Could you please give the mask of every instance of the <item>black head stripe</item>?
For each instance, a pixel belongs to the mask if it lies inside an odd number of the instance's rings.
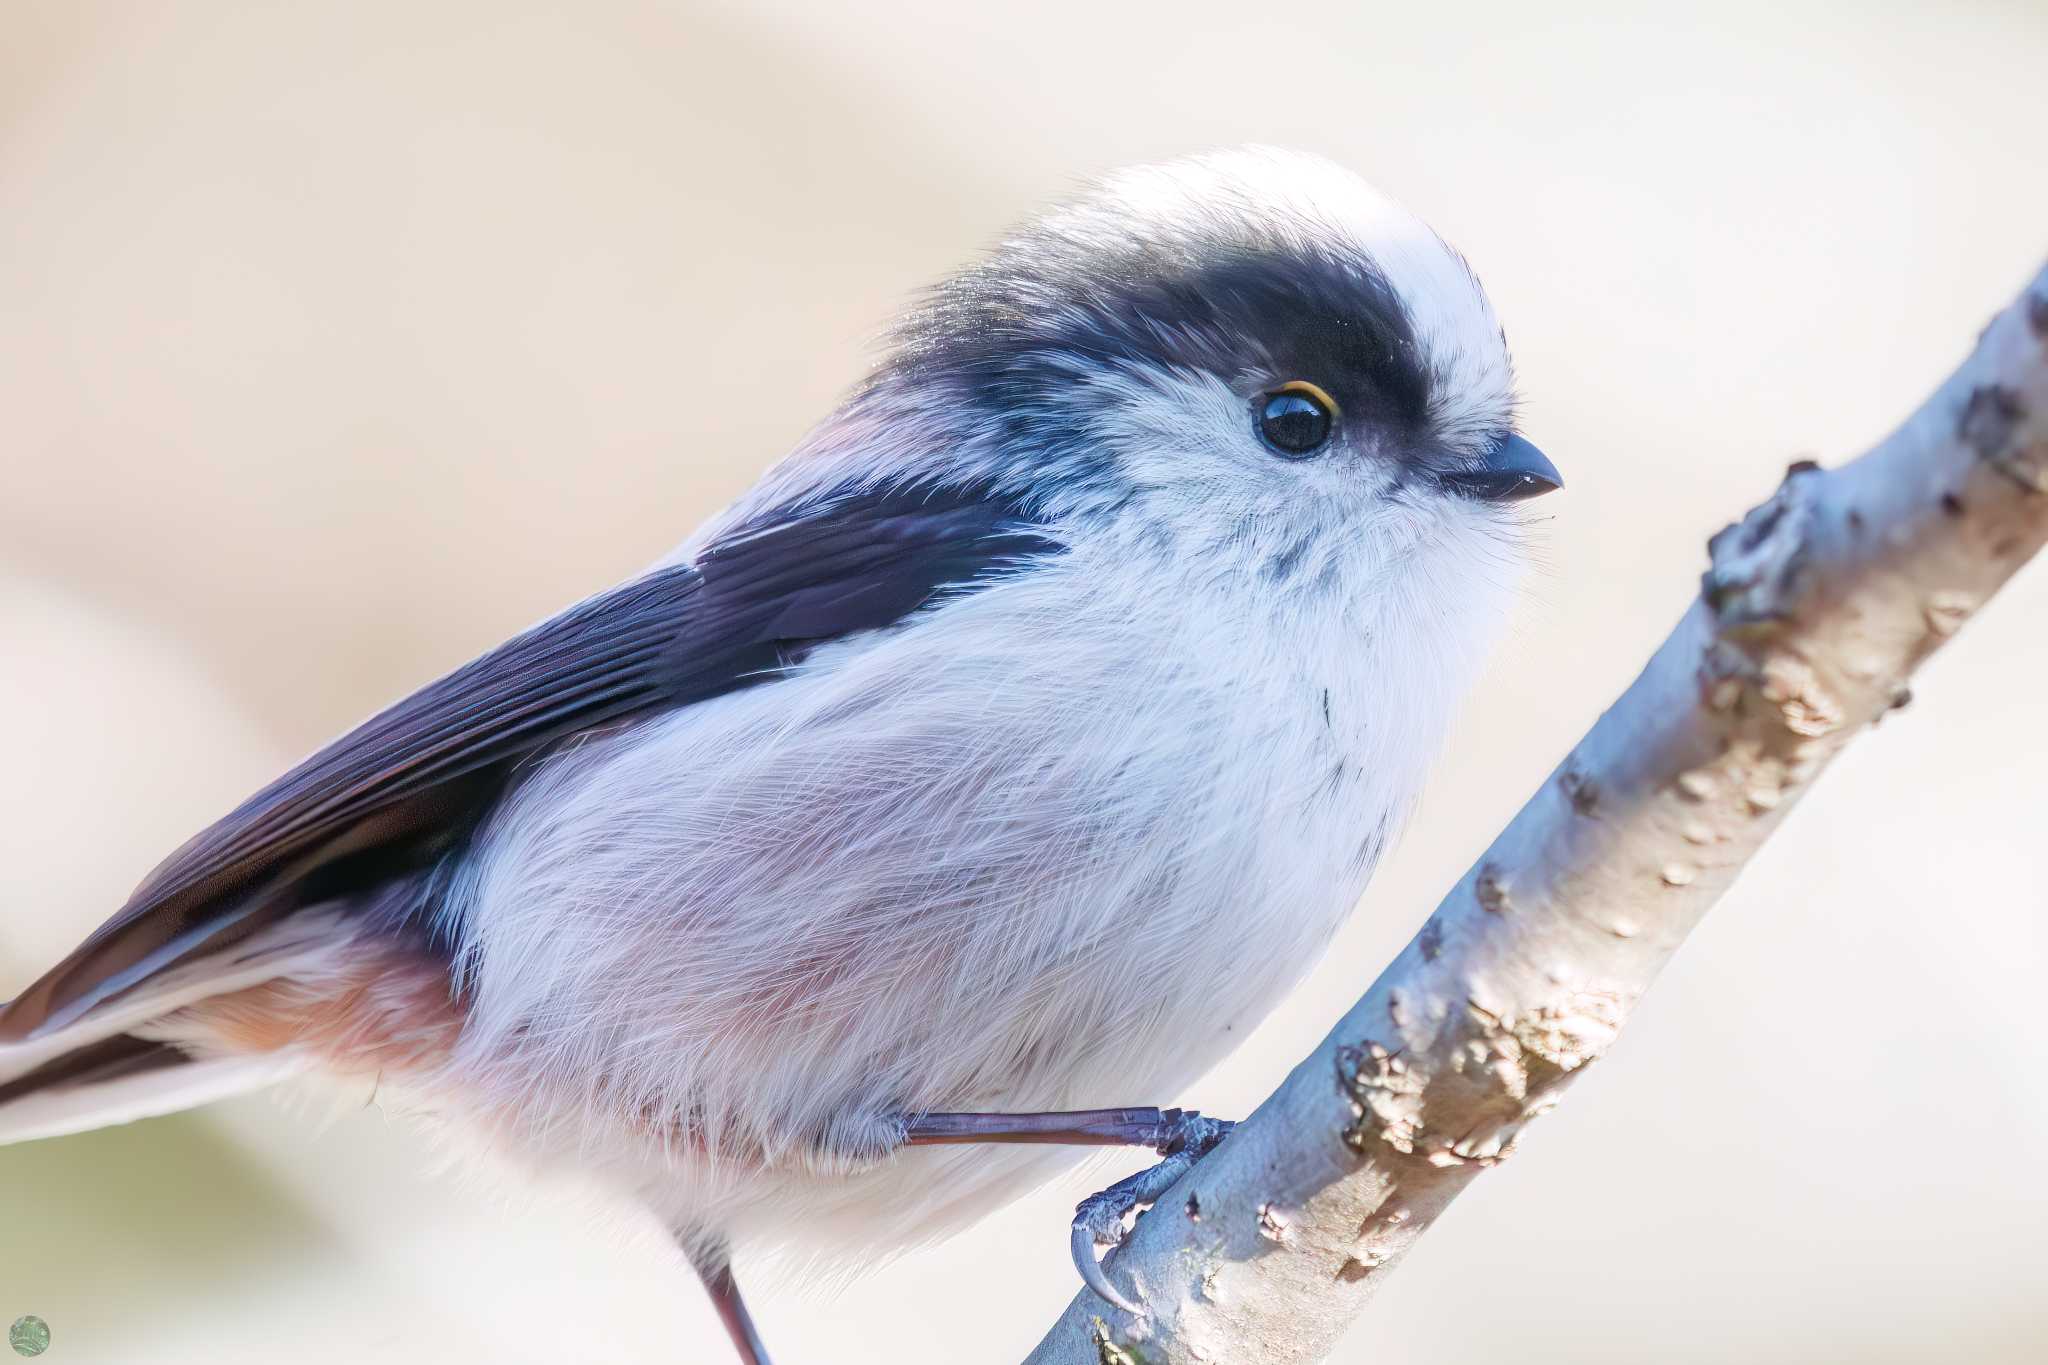
[[[1057,377],[1107,364],[1205,370],[1235,382],[1253,367],[1275,382],[1306,378],[1329,390],[1347,414],[1420,427],[1429,409],[1431,374],[1406,307],[1378,267],[1366,256],[1338,245],[1250,239],[1184,245],[1135,240],[1117,249],[1048,236],[1026,236],[944,285],[906,326],[896,367],[922,379],[949,378],[962,383],[986,417],[1016,421]]]

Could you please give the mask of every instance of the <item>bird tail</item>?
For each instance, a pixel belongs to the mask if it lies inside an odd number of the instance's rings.
[[[116,1033],[60,1052],[38,1064],[22,1065],[25,1059],[12,1056],[26,1045],[0,1045],[0,1145],[71,1134],[170,1113],[267,1086],[301,1070],[302,1060],[290,1052],[208,1057],[193,1055],[177,1045],[135,1033]]]
[[[177,1111],[263,1087],[317,1067],[338,1073],[384,1076],[440,1066],[453,1048],[462,1020],[444,959],[391,939],[391,935],[338,909],[327,914],[304,911],[231,947],[156,972],[60,1024],[52,1021],[0,1045],[0,1145],[83,1131]]]
[[[70,1134],[174,1112],[263,1087],[303,1070],[308,1062],[296,1049],[222,1055],[198,1043],[165,1036],[159,1026],[167,1017],[198,1002],[278,975],[275,959],[226,963],[215,960],[163,975],[143,989],[105,1003],[64,1026],[0,1044],[0,1145]]]

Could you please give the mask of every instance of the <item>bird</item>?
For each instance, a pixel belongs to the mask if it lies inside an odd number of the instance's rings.
[[[732,1264],[756,1248],[865,1262],[958,1230],[1105,1144],[1150,1148],[1160,1161],[1082,1203],[1067,1234],[1077,1270],[1104,1299],[1134,1306],[1109,1273],[1128,1222],[1229,1133],[1227,1122],[1155,1103],[1185,1091],[1281,1000],[1323,953],[1398,832],[1519,594],[1529,559],[1529,499],[1562,487],[1558,470],[1521,432],[1506,336],[1470,264],[1418,218],[1338,164],[1301,152],[1246,146],[1113,171],[1026,221],[915,301],[864,378],[788,455],[672,551],[382,711],[292,768],[165,859],[114,916],[0,1008],[0,1143],[47,1137],[173,1111],[310,1072],[374,1078],[379,1098],[453,1124],[534,1168],[587,1173],[657,1216],[696,1271],[744,1362],[769,1359]]]

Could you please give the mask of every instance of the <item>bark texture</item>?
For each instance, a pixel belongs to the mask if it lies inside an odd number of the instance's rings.
[[[1519,1134],[1611,1045],[1637,1001],[1681,942],[1843,745],[1909,698],[1908,680],[2048,538],[2048,269],[1986,329],[1972,357],[1889,439],[1843,468],[1794,465],[1773,497],[1712,539],[1699,596],[1633,684],[1593,727],[1355,1005],[1254,1114],[1147,1213],[1106,1269],[1145,1315],[1122,1314],[1084,1290],[1032,1354],[1032,1365],[1163,1365],[1167,1362],[1305,1362],[1323,1358],[1394,1265],[1470,1180],[1512,1153]]]

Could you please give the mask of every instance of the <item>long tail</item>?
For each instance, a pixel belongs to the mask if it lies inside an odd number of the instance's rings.
[[[158,973],[61,1025],[0,1045],[0,1145],[87,1130],[180,1110],[269,1085],[315,1067],[337,1073],[396,1077],[441,1066],[451,1053],[463,1022],[444,958],[342,913],[303,912],[236,945]]]
[[[206,1058],[194,1057],[174,1044],[122,1032],[78,1047],[0,1082],[0,1145],[65,1135],[178,1111],[269,1085],[302,1070],[304,1060],[290,1052]],[[10,1048],[0,1048],[0,1069],[7,1067]]]
[[[135,995],[107,1003],[64,1027],[17,1042],[0,1043],[0,1145],[69,1134],[174,1112],[266,1086],[305,1069],[309,1060],[295,1049],[225,1055],[163,1036],[156,1025],[166,1017],[199,1001],[277,977],[282,967],[277,955],[257,951],[226,959],[216,958],[161,976]]]

